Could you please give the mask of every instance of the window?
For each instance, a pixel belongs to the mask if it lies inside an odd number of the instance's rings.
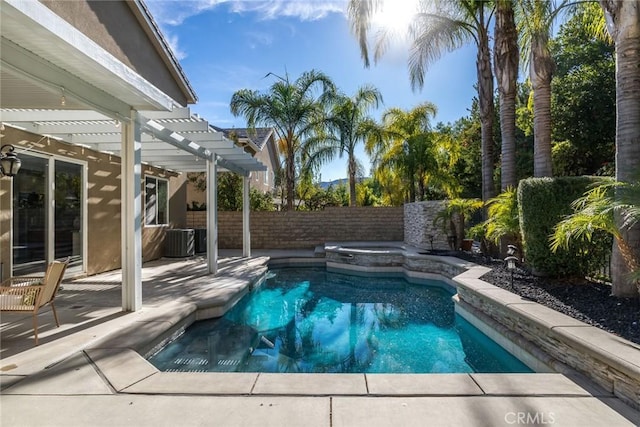
[[[145,177],[145,225],[159,225],[168,223],[168,181],[152,177]]]

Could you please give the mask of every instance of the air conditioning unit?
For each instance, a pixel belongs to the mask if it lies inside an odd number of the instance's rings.
[[[206,238],[207,234],[207,230],[204,228],[198,228],[200,229],[195,229],[195,253],[203,253],[207,251],[207,240]]]
[[[195,233],[194,229],[170,229],[166,231],[165,244],[165,251],[164,255],[167,257],[186,257],[193,256],[195,252]]]

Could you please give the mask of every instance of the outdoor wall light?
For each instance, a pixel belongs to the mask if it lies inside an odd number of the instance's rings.
[[[519,260],[518,258],[512,255],[508,256],[503,260],[505,261],[507,270],[510,272],[511,278],[511,288],[513,288],[513,281],[514,273],[517,267],[517,263]]]
[[[21,161],[14,152],[15,148],[13,145],[7,144],[0,147],[0,176],[5,176],[12,177],[16,175],[19,170],[21,166]]]

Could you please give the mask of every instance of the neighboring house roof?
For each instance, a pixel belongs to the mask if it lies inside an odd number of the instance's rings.
[[[274,133],[274,128],[257,128],[253,129],[243,128],[220,128],[213,126],[215,130],[223,133],[227,138],[232,139],[232,134],[236,135],[240,144],[248,142],[254,146],[255,146],[255,151],[262,151],[271,137]]]

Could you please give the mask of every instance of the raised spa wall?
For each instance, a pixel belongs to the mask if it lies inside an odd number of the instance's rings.
[[[326,244],[325,249],[326,264],[328,270],[346,270],[360,274],[375,273],[384,273],[404,276],[409,279],[443,279],[457,292],[454,297],[456,312],[537,372],[559,372],[569,375],[581,375],[589,379],[607,392],[613,394],[635,408],[640,410],[640,346],[595,327],[589,325],[508,291],[485,282],[479,278],[489,269],[453,257],[428,255],[418,248],[400,243],[376,247],[368,246],[355,242],[350,244]]]

